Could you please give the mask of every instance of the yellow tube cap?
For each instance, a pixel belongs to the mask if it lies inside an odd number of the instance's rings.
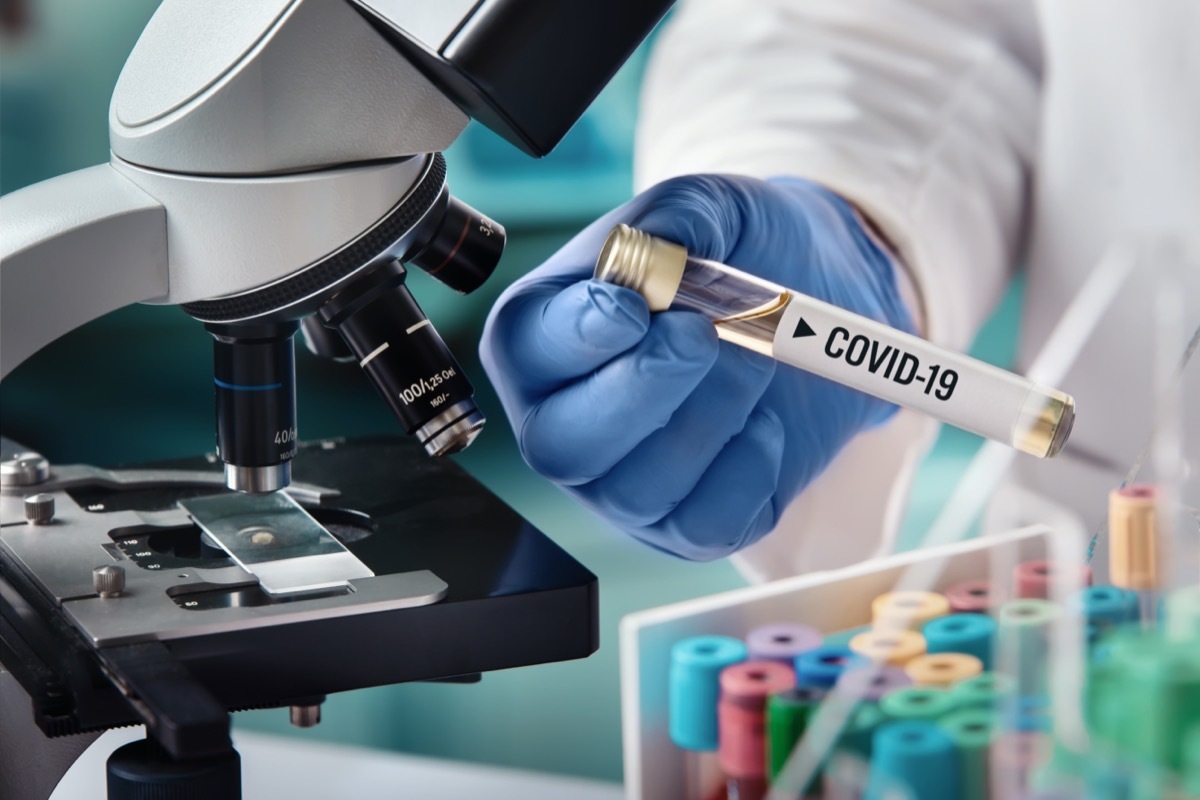
[[[960,653],[933,653],[915,657],[905,664],[905,671],[917,686],[949,687],[959,682],[983,673],[983,665],[980,659],[972,655]]]
[[[851,650],[875,661],[898,666],[903,666],[913,659],[924,654],[926,650],[926,643],[923,636],[911,630],[874,630],[861,633],[852,638],[849,644]]]
[[[902,629],[919,630],[931,619],[950,613],[949,601],[942,595],[934,592],[914,591],[888,592],[876,597],[872,604],[873,627],[880,629]]]

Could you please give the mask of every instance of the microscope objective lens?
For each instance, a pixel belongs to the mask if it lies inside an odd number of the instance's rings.
[[[415,435],[430,455],[438,456],[458,452],[470,444],[486,422],[473,400],[474,389],[455,358],[404,283],[406,271],[398,261],[378,268],[334,297],[317,313],[321,320],[339,333],[374,386],[404,426],[406,432]]]
[[[293,338],[299,323],[267,323],[207,324],[207,328],[214,337],[214,387],[216,402],[218,453],[225,463],[226,486],[237,491],[256,493],[276,491],[290,485],[290,461],[295,456],[297,443],[294,355]]]

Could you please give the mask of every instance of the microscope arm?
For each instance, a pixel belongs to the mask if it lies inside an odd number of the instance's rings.
[[[62,335],[102,315],[132,303],[163,297],[168,293],[166,214],[161,204],[106,164],[60,176],[0,197],[0,377],[4,377],[23,360]]]

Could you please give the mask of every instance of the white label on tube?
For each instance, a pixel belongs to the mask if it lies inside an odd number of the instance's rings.
[[[1020,413],[1033,384],[1024,378],[808,296],[793,293],[775,334],[772,354],[778,360],[899,405],[918,410],[939,420],[1012,446]]]

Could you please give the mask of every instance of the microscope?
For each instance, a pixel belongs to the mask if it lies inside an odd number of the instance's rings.
[[[442,154],[472,117],[533,157],[550,151],[669,8],[669,0],[561,3],[554,0],[166,0],[151,19],[121,73],[109,110],[111,162],[35,184],[0,199],[0,378],[57,337],[109,312],[136,302],[178,305],[212,336],[217,455],[133,469],[51,464],[30,443],[2,440],[0,458],[0,796],[47,797],[68,765],[106,728],[145,723],[148,739],[119,749],[108,761],[108,797],[240,797],[240,765],[228,733],[231,710],[289,706],[295,724],[315,724],[326,694],[416,680],[471,680],[484,671],[588,656],[598,646],[596,577],[443,456],[467,447],[485,425],[468,378],[407,287],[406,269],[414,266],[463,294],[489,277],[504,250],[504,228],[449,194]],[[411,438],[302,442],[296,433],[295,334],[319,357],[357,361]]]

